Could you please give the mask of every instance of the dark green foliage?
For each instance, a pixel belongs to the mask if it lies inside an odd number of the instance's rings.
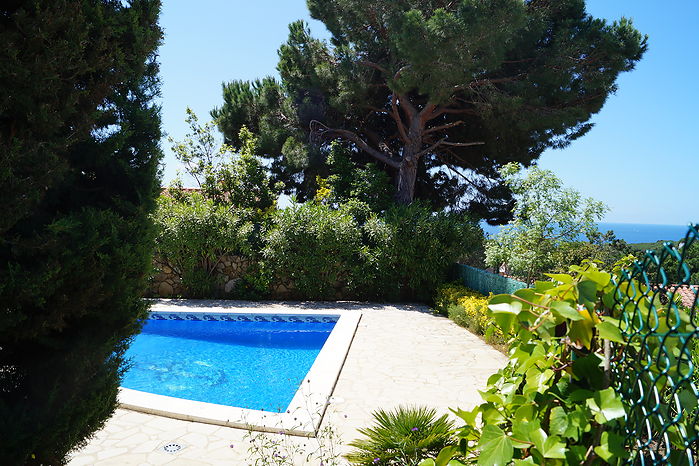
[[[61,464],[70,450],[86,441],[114,411],[127,342],[140,329],[138,319],[144,316],[148,305],[140,299],[150,266],[154,230],[149,219],[159,187],[157,177],[160,130],[159,110],[151,101],[158,91],[155,51],[161,36],[157,23],[160,4],[157,0],[113,1],[12,1],[0,7],[0,84],[0,181],[3,185],[0,224],[0,464]]]
[[[695,285],[699,285],[699,243],[695,242],[683,251],[683,264],[687,266],[680,267],[677,258],[672,256],[668,256],[664,265],[664,270],[666,278],[668,284],[677,284],[682,283]],[[634,250],[633,254],[641,258],[646,250],[663,251],[665,242],[659,241],[655,243],[640,243],[630,245]],[[649,268],[650,273],[657,273],[657,268],[651,265]],[[679,246],[684,242],[679,241],[672,244],[679,249],[684,249]],[[658,283],[663,282],[662,277],[654,276],[654,280]]]
[[[199,298],[206,297],[215,297],[217,288],[215,269],[224,256],[242,252],[251,253],[250,246],[255,241],[249,241],[248,235],[254,234],[254,228],[252,224],[233,214],[230,209],[206,199],[200,193],[193,193],[178,201],[161,195],[158,209],[153,217],[159,232],[156,241],[156,253],[171,266],[173,270],[182,280],[182,284],[187,290],[187,297]]]
[[[264,262],[266,269],[279,278],[293,280],[298,299],[335,299],[339,296],[356,299],[401,300],[430,301],[438,285],[445,281],[453,263],[476,249],[482,241],[482,232],[475,222],[463,214],[451,213],[433,214],[429,208],[418,203],[408,206],[394,206],[382,215],[372,214],[366,205],[355,200],[340,205],[338,209],[316,203],[293,205],[274,214],[274,226],[265,237]]]
[[[393,189],[388,175],[373,163],[369,163],[362,167],[355,165],[351,160],[349,151],[338,143],[332,143],[327,159],[328,168],[331,175],[326,179],[327,187],[331,190],[330,201],[336,203],[342,203],[355,199],[367,205],[370,210],[374,212],[386,211],[393,204],[392,193]]]
[[[359,429],[359,433],[366,437],[348,443],[356,449],[345,456],[351,464],[365,466],[416,466],[424,459],[436,457],[441,449],[454,442],[452,436],[453,424],[446,415],[438,417],[434,409],[423,407],[408,407],[400,406],[394,411],[379,410],[373,413],[375,420],[375,425],[368,428]]]
[[[409,206],[395,206],[386,212],[384,220],[390,235],[384,240],[374,227],[368,226],[364,229],[370,238],[381,241],[383,250],[378,251],[376,265],[373,270],[367,270],[365,276],[372,280],[365,285],[378,296],[385,296],[391,299],[417,299],[423,301],[430,301],[437,287],[446,281],[450,270],[454,263],[466,258],[482,244],[483,233],[479,226],[468,216],[454,212],[446,212],[432,213],[429,207],[419,202]],[[387,281],[382,279],[382,273],[391,278]]]
[[[428,200],[434,209],[461,204],[489,221],[506,221],[510,210],[511,193],[499,183],[498,168],[508,162],[532,163],[545,149],[565,146],[591,129],[590,117],[601,109],[608,95],[615,92],[618,73],[631,70],[646,50],[646,40],[626,18],[612,24],[586,15],[584,0],[481,0],[397,2],[393,0],[308,0],[311,16],[323,22],[332,34],[330,44],[314,39],[302,21],[290,24],[288,41],[279,48],[279,82],[271,78],[253,82],[234,81],[223,86],[223,106],[212,111],[228,142],[237,145],[238,131],[244,124],[261,137],[258,153],[271,159],[274,175],[302,200],[312,197],[316,176],[327,177],[326,157],[332,141],[341,141],[350,152],[353,161],[363,167],[372,160],[393,179],[397,201],[407,204],[415,198]]]
[[[354,268],[359,261],[358,253],[361,245],[361,232],[354,218],[343,209],[333,210],[323,205],[307,203],[293,205],[276,213],[273,222],[273,227],[266,238],[266,246],[262,253],[265,261],[278,277],[292,280],[300,296],[306,299],[335,299],[337,291],[347,286],[354,274]]]

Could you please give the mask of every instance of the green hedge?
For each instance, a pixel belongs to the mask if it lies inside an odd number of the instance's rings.
[[[348,202],[337,209],[318,203],[295,204],[278,212],[273,216],[271,228],[264,239],[263,268],[278,279],[287,278],[293,280],[295,297],[301,299],[335,299],[340,296],[345,299],[411,300],[430,301],[437,287],[446,280],[452,264],[476,249],[482,240],[482,232],[475,222],[464,215],[453,213],[432,213],[428,207],[418,204],[391,208],[383,215],[372,213],[359,202]]]
[[[214,268],[219,258],[227,253],[247,256],[253,264],[228,298],[258,299],[269,298],[274,284],[288,285],[286,297],[297,299],[331,300],[345,299],[391,301],[431,301],[438,286],[446,281],[453,263],[468,256],[482,245],[482,231],[476,222],[466,215],[455,213],[434,213],[425,205],[396,206],[383,213],[372,212],[367,204],[353,199],[340,205],[328,205],[322,202],[295,203],[284,209],[274,210],[256,218],[205,199],[198,195],[191,195],[178,199],[161,198],[158,212],[154,217],[160,231],[157,241],[157,251],[181,276],[189,297],[215,297]]]

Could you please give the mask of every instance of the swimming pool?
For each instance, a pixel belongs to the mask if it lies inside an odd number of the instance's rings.
[[[282,316],[250,318],[244,315],[248,320],[191,320],[187,320],[149,319],[126,353],[132,364],[122,383],[122,387],[163,395],[236,407],[276,412],[286,411],[294,395],[328,337],[337,320],[337,316],[324,316],[320,318],[287,320]]]
[[[326,314],[312,311],[285,313],[257,309],[253,312],[232,312],[224,307],[214,307],[183,310],[181,305],[169,307],[163,304],[154,306],[141,334],[137,336],[127,354],[133,365],[125,375],[119,397],[121,407],[178,418],[229,426],[311,435],[319,424],[349,348],[360,317],[359,313]]]

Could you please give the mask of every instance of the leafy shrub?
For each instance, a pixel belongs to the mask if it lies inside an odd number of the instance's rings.
[[[364,270],[362,286],[369,297],[380,297],[391,300],[402,299],[415,299],[423,301],[430,301],[439,285],[445,282],[453,264],[478,248],[482,242],[483,233],[477,223],[464,214],[453,212],[444,212],[434,213],[424,204],[417,202],[407,206],[396,206],[388,209],[383,218],[376,217],[364,224],[363,231],[369,249],[365,251],[368,267]]]
[[[477,225],[467,217],[456,213],[433,214],[428,208],[419,204],[391,209],[383,216],[373,213],[363,202],[351,200],[336,209],[321,203],[295,204],[274,214],[272,227],[265,238],[266,245],[263,252],[265,265],[277,278],[287,278],[293,281],[297,297],[307,299],[335,299],[339,291],[344,298],[395,300],[404,299],[430,300],[437,286],[445,280],[453,263],[480,244],[482,233]]]
[[[572,274],[551,274],[552,282],[537,281],[533,289],[521,289],[510,295],[496,295],[488,302],[493,317],[503,332],[511,336],[508,365],[489,378],[486,390],[481,392],[484,402],[471,411],[454,411],[466,422],[459,432],[459,451],[443,450],[445,456],[463,456],[449,464],[561,464],[619,464],[631,454],[625,449],[623,432],[625,419],[631,408],[609,384],[610,374],[604,368],[606,361],[604,340],[623,345],[627,344],[620,330],[620,322],[607,314],[617,315],[614,298],[619,293],[635,295],[642,285],[636,282],[624,290],[616,288],[611,274],[600,271],[594,263],[570,267]],[[676,425],[667,426],[667,433],[678,459],[688,450],[680,434],[694,427],[684,422],[693,419],[684,413]],[[659,363],[644,368],[648,375],[639,374],[636,383],[655,383],[663,377],[679,377],[681,364],[671,364],[671,370]],[[643,338],[650,354],[677,354],[682,344],[681,338]],[[644,318],[639,321],[627,320],[622,326],[628,334],[647,329]],[[675,323],[679,334],[693,329],[689,316],[680,314]],[[650,304],[646,298],[638,303],[639,312],[648,312]],[[658,308],[658,322],[665,322],[667,309]]]
[[[515,203],[513,211],[513,220],[486,243],[486,264],[491,267],[499,267],[502,263],[507,266],[511,273],[529,284],[543,276],[543,272],[552,270],[556,265],[556,252],[568,243],[576,242],[581,233],[591,236],[597,235],[596,221],[600,220],[608,209],[604,204],[591,198],[583,199],[580,193],[570,188],[564,187],[562,182],[553,172],[533,167],[522,173],[522,166],[516,163],[508,163],[499,170],[503,180],[515,196]]]
[[[238,209],[245,210],[259,219],[266,212],[276,207],[276,200],[283,185],[271,182],[265,166],[259,158],[254,155],[258,139],[245,127],[241,128],[238,135],[240,146],[237,152],[235,148],[226,144],[219,144],[214,133],[215,121],[200,125],[197,116],[191,109],[186,108],[189,131],[182,142],[169,138],[175,156],[184,166],[186,171],[197,183],[207,199]],[[175,198],[182,198],[182,181],[179,177],[172,182],[171,190]]]
[[[379,410],[373,413],[375,426],[358,430],[364,437],[348,444],[356,449],[345,456],[351,464],[365,466],[416,466],[424,459],[437,456],[441,449],[453,443],[453,424],[445,414],[438,418],[434,409],[423,407],[406,407],[400,406],[394,411]]]
[[[265,238],[266,245],[262,253],[266,266],[279,278],[292,280],[297,296],[309,299],[335,299],[337,291],[347,286],[359,259],[358,254],[361,244],[361,236],[359,227],[353,217],[343,209],[335,210],[323,204],[307,203],[293,205],[275,213],[272,220],[272,226]]]
[[[502,344],[506,341],[503,333],[496,325],[488,309],[488,297],[458,284],[447,284],[439,287],[435,300],[435,309],[440,313],[447,316],[457,324],[468,329],[477,334],[484,336],[487,343],[494,344]]]
[[[253,262],[244,275],[237,281],[231,295],[236,299],[245,300],[250,300],[254,301],[269,298],[271,291],[271,286],[273,277],[269,270],[263,266],[260,262]]]
[[[159,207],[153,218],[159,230],[156,242],[156,253],[164,260],[168,262],[179,276],[190,297],[210,297],[216,295],[215,267],[223,256],[237,252],[250,253],[249,244],[253,242],[250,237],[253,236],[253,226],[232,213],[229,209],[204,198],[199,193],[194,193],[179,201],[163,196],[159,199]]]

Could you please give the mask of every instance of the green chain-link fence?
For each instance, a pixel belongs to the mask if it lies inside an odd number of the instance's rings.
[[[490,293],[497,294],[510,294],[520,289],[528,287],[526,283],[506,277],[491,273],[481,269],[462,264],[457,264],[457,270],[458,278],[460,278],[466,287],[487,295]]]
[[[699,316],[697,301],[697,287],[691,287],[691,269],[686,260],[691,247],[699,248],[699,225],[691,225],[683,241],[677,246],[667,242],[660,251],[647,251],[643,258],[621,272],[616,287],[615,305],[611,307],[620,321],[620,329],[628,343],[611,347],[611,383],[627,403],[627,417],[623,434],[626,439],[626,446],[632,454],[627,463],[641,465],[652,464],[699,465],[699,411],[698,407],[699,363]],[[684,302],[680,290],[684,293]]]

